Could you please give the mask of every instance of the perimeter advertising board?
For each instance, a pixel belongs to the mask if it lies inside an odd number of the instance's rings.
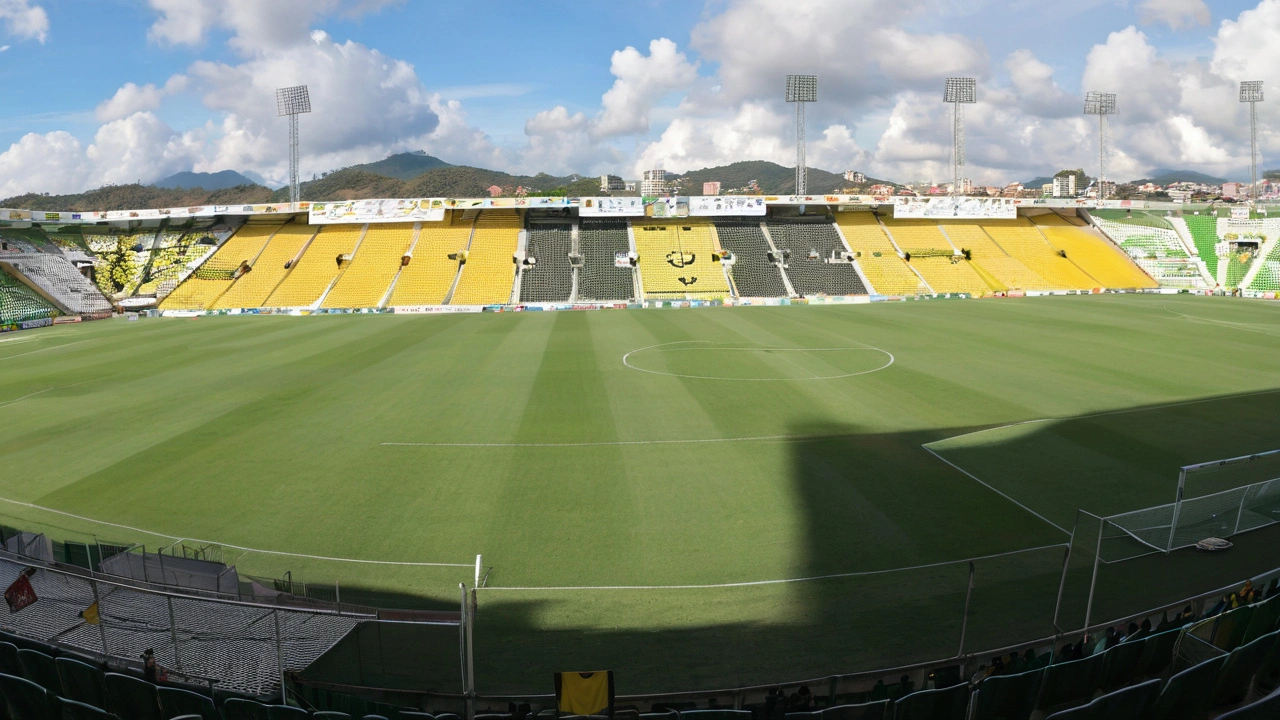
[[[445,200],[440,198],[420,199],[377,199],[322,203],[313,203],[309,209],[309,220],[310,224],[436,222],[443,221],[445,214]]]
[[[1012,198],[938,197],[919,198],[914,197],[899,197],[894,200],[894,217],[898,219],[924,218],[929,219],[1017,219],[1017,206]]]
[[[583,217],[639,217],[644,215],[644,204],[641,197],[587,197],[579,199],[579,214]]]
[[[767,207],[763,196],[697,196],[688,199],[689,214],[693,216],[765,216]]]

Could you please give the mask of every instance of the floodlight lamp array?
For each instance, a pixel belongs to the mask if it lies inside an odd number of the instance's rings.
[[[1115,93],[1108,93],[1091,91],[1086,94],[1084,109],[1084,114],[1091,115],[1111,115],[1116,114],[1116,99],[1117,97]]]
[[[814,75],[786,75],[786,102],[817,102],[817,87],[818,77]]]
[[[308,113],[312,112],[308,86],[302,85],[276,89],[276,96],[278,113],[281,117]]]
[[[1259,102],[1264,101],[1263,81],[1242,81],[1240,84],[1240,102],[1244,103]]]
[[[950,77],[946,79],[944,97],[944,102],[953,103],[971,104],[976,103],[976,79],[965,77]]]

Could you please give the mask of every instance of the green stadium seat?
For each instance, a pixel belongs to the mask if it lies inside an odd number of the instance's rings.
[[[907,695],[895,701],[893,714],[894,720],[965,720],[970,692],[969,685],[959,685],[949,688],[918,691]]]
[[[450,713],[435,714],[435,720],[462,720],[458,715]]]
[[[59,696],[63,694],[62,684],[54,658],[44,653],[29,649],[21,649],[17,653],[23,677],[42,686],[51,693]]]
[[[974,720],[1018,720],[1028,717],[1035,707],[1040,686],[1046,671],[1041,669],[1010,675],[988,677],[977,686],[977,695]]]
[[[62,698],[59,703],[62,720],[113,720],[115,716],[100,708],[84,703]]]
[[[229,698],[223,703],[222,712],[223,720],[268,720],[268,706],[254,701],[238,698]]]
[[[106,673],[104,677],[110,702],[110,709],[117,717],[135,720],[162,720],[156,686],[143,680],[129,676],[115,673]]]
[[[435,717],[429,713],[402,710],[397,712],[397,720],[435,720]]]
[[[1145,651],[1145,644],[1142,640],[1123,642],[1105,652],[1099,687],[1106,693],[1116,689],[1127,686],[1143,676],[1144,670],[1141,661]]]
[[[16,645],[8,642],[0,642],[0,673],[22,677],[22,667],[18,657],[18,649]]]
[[[1280,601],[1273,598],[1254,606],[1254,612],[1246,630],[1243,640],[1246,644],[1275,630],[1280,629],[1277,625],[1280,621]]]
[[[268,720],[304,720],[310,716],[307,711],[296,707],[285,705],[270,705],[268,708]]]
[[[1169,666],[1172,661],[1177,641],[1182,629],[1173,629],[1150,636],[1143,640],[1144,650],[1142,657],[1139,662],[1146,676],[1154,676],[1162,674]]]
[[[372,714],[363,716],[362,720],[390,720],[386,717],[381,715],[375,715]]]
[[[167,720],[180,716],[189,715],[195,715],[207,720],[222,720],[214,703],[209,697],[190,691],[178,688],[159,687],[157,693],[163,717]]]
[[[1042,686],[1039,707],[1047,713],[1089,700],[1098,688],[1105,657],[1104,653],[1077,660],[1054,664],[1046,668]]]
[[[322,720],[351,720],[351,716],[349,714],[335,711],[319,711],[312,714],[312,717]]]
[[[1217,706],[1234,704],[1243,700],[1248,693],[1253,677],[1272,648],[1276,643],[1277,635],[1273,633],[1264,636],[1232,651],[1219,675],[1215,696]]]
[[[1170,678],[1157,698],[1150,714],[1151,720],[1199,720],[1207,716],[1213,701],[1214,691],[1219,673],[1226,662],[1228,656],[1220,656],[1206,661],[1175,674]]]
[[[108,704],[104,673],[98,668],[83,662],[69,658],[61,657],[54,661],[61,680],[63,698],[86,704],[98,708],[107,708]]]
[[[862,704],[848,705],[842,705],[824,709],[817,713],[822,720],[888,720],[890,704],[888,700],[881,700]]]
[[[1254,702],[1218,716],[1218,720],[1274,720],[1280,717],[1280,692],[1274,692],[1269,695]]]
[[[56,697],[51,695],[41,686],[23,678],[0,673],[0,695],[3,699],[7,715],[5,720],[54,720],[56,716]]]
[[[1109,720],[1113,718],[1144,718],[1160,691],[1163,681],[1155,679],[1139,684],[1099,696],[1086,705],[1058,712],[1048,716],[1047,720]]]

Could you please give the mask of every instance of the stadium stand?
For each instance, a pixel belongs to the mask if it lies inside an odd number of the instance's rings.
[[[1217,218],[1211,215],[1184,215],[1183,220],[1186,224],[1201,259],[1205,264],[1211,276],[1215,278],[1218,276],[1218,259],[1215,248],[1219,240],[1217,232]]]
[[[1093,289],[1103,286],[1100,282],[1082,270],[1056,248],[1052,247],[1034,223],[1025,217],[1014,220],[983,220],[982,227],[1003,250],[1042,277],[1050,284],[1050,289]]]
[[[743,297],[786,297],[788,293],[779,268],[769,257],[771,250],[759,222],[751,220],[718,220],[714,223],[720,246],[733,254],[734,261],[730,268],[737,295]]]
[[[836,214],[836,220],[847,242],[856,255],[856,259],[871,285],[871,290],[882,295],[911,295],[926,294],[931,291],[900,257],[873,213],[867,212],[846,212]]]
[[[515,210],[505,211],[485,211],[478,217],[467,253],[467,258],[460,271],[456,288],[449,302],[454,305],[473,305],[504,304],[510,301],[515,275],[514,254],[522,224],[519,213]]]
[[[794,289],[799,295],[863,295],[869,293],[852,263],[845,262],[827,262],[834,257],[842,257],[849,252],[828,217],[819,222],[790,219],[772,218],[765,223],[775,247],[784,255],[784,267]]]
[[[410,223],[380,225],[370,224],[351,263],[325,298],[323,308],[371,308],[378,307],[401,268],[402,258],[413,241],[414,225]]]
[[[66,313],[76,315],[99,315],[111,312],[111,304],[94,283],[90,281],[68,260],[59,254],[44,253],[0,254],[0,261],[10,266],[12,272],[19,273],[41,289]]]
[[[579,237],[579,249],[583,264],[580,272],[576,299],[591,301],[628,300],[636,297],[634,286],[634,275],[630,267],[618,267],[615,263],[616,256],[620,253],[625,257],[630,251],[627,221],[610,219],[583,219],[580,224]]]
[[[1107,288],[1119,289],[1150,288],[1157,287],[1157,283],[1136,265],[1112,243],[1088,230],[1053,218],[1060,218],[1055,214],[1042,214],[1032,218],[1053,248],[1065,252],[1067,259]]]
[[[474,223],[461,220],[461,213],[453,212],[450,217],[451,223],[422,223],[416,243],[412,249],[412,258],[410,264],[402,268],[387,305],[392,306],[442,305],[457,278],[459,262],[456,256],[468,246]]]
[[[526,264],[521,267],[521,286],[519,298],[521,302],[566,302],[570,299],[573,288],[573,267],[569,256],[572,251],[572,226],[564,222],[549,223],[530,223],[526,249],[526,258],[536,261],[532,265]]]
[[[1275,242],[1265,257],[1259,260],[1260,266],[1249,285],[1249,289],[1264,292],[1275,292],[1280,291],[1280,242]]]
[[[21,231],[13,229],[0,229],[0,253],[37,253],[46,251],[43,243],[38,241]]]
[[[1186,251],[1181,241],[1172,229],[1145,224],[1122,222],[1100,217],[1094,214],[1094,223],[1114,241],[1150,276],[1162,285],[1182,287],[1203,287],[1206,283],[1199,270]]]
[[[234,282],[235,274],[242,265],[257,258],[272,235],[283,226],[279,223],[243,225],[183,282],[158,305],[161,310],[207,310]]]
[[[645,297],[664,298],[722,298],[729,294],[727,280],[720,263],[716,259],[717,251],[711,225],[705,221],[690,219],[663,221],[646,219],[632,226]]]
[[[340,258],[351,255],[355,251],[364,231],[364,225],[331,225],[323,227],[311,241],[306,250],[277,288],[273,291],[264,304],[268,307],[308,307],[316,304],[345,269],[349,262],[339,262]]]
[[[1022,261],[1012,257],[992,239],[977,221],[950,221],[939,226],[956,248],[969,251],[975,270],[985,271],[1001,288],[1006,290],[1051,289],[1052,285],[1038,274],[1027,267]]]
[[[268,298],[289,272],[287,264],[296,259],[301,251],[316,233],[317,227],[290,223],[276,231],[266,246],[252,263],[252,270],[241,275],[234,283],[213,305],[213,309],[252,308],[263,306]]]
[[[943,234],[936,222],[928,220],[900,220],[885,217],[883,223],[897,244],[910,258],[909,262],[936,293],[967,293],[974,296],[988,295],[993,289],[956,250]]]
[[[37,293],[17,279],[0,269],[0,326],[54,317],[58,314],[57,309]]]
[[[1238,288],[1247,274],[1252,264],[1257,258],[1256,253],[1247,251],[1240,251],[1223,258],[1221,262],[1226,264],[1226,276],[1223,283],[1223,287],[1230,288]]]

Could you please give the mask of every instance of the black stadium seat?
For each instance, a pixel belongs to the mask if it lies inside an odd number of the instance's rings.
[[[61,697],[99,708],[108,708],[108,703],[104,673],[99,668],[70,658],[60,657],[55,660],[63,691]]]

